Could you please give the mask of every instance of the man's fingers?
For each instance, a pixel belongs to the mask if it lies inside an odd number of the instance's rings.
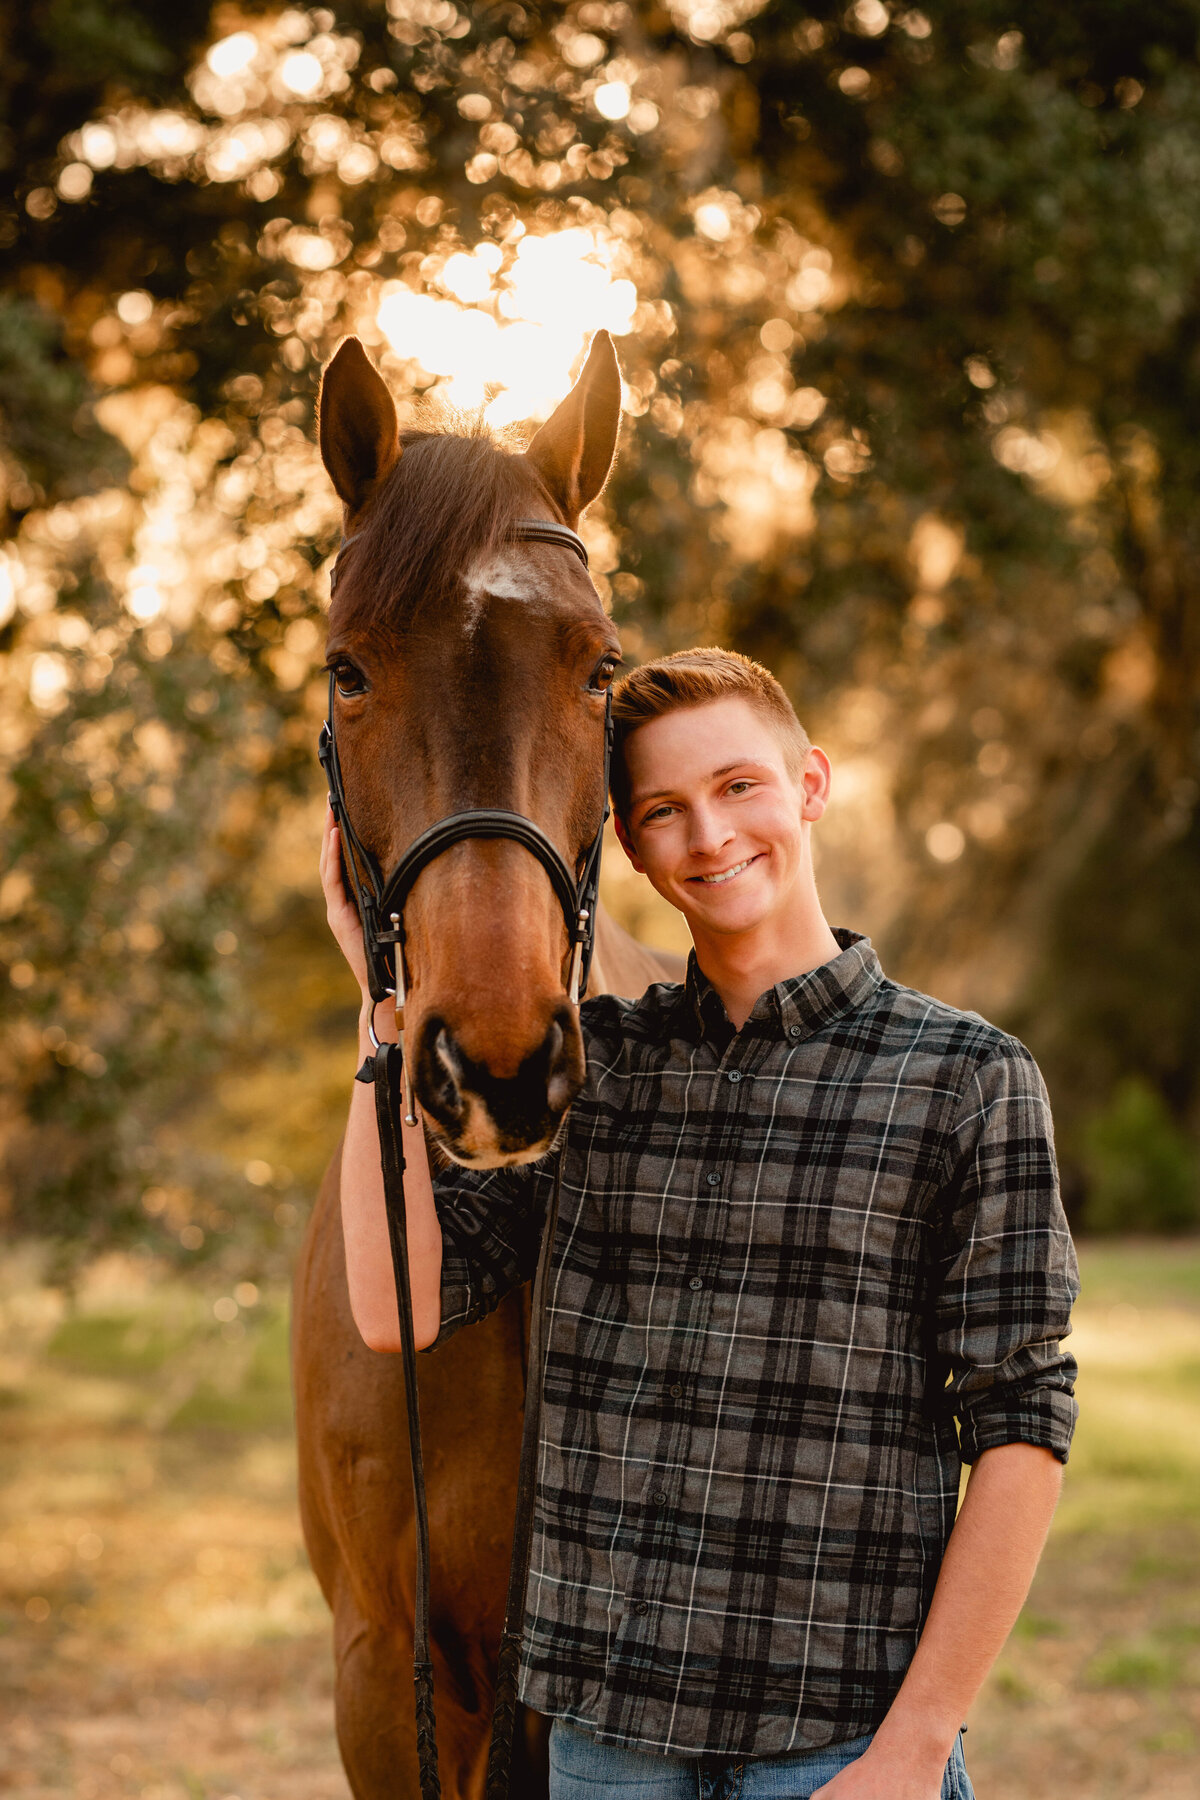
[[[341,871],[340,835],[331,815],[327,816],[320,857],[320,873],[323,890],[332,922],[334,917],[350,914],[354,909],[346,893]]]

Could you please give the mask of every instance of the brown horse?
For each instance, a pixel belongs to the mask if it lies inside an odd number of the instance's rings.
[[[461,808],[503,807],[536,820],[573,865],[593,834],[600,811],[604,694],[617,650],[613,627],[579,561],[558,546],[510,540],[515,518],[546,518],[572,527],[606,480],[619,426],[620,380],[610,340],[600,333],[577,385],[521,455],[480,434],[399,433],[393,399],[356,340],[347,340],[328,367],[321,394],[320,439],[324,461],[344,505],[347,538],[330,619],[328,661],[337,678],[337,736],[350,817],[385,871],[430,823]],[[412,1694],[412,1506],[400,1359],[366,1349],[350,1313],[338,1202],[340,1154],[323,1181],[296,1273],[293,1342],[301,1511],[311,1561],[334,1615],[337,1729],[342,1756],[356,1800],[398,1800],[417,1793]],[[547,1149],[584,1074],[578,1022],[565,997],[567,946],[563,917],[544,870],[524,848],[504,840],[466,840],[422,872],[405,910],[410,980],[406,1027],[418,1098],[442,1151],[475,1167],[531,1160]],[[421,1361],[421,1394],[433,1556],[433,1639],[442,1779],[446,1800],[475,1800],[483,1791],[496,1651],[502,1620],[524,1389],[523,1302],[514,1295],[492,1317]],[[601,917],[591,987],[636,995],[678,966],[645,950]],[[521,1800],[546,1790],[535,1732],[512,1784]],[[446,1092],[446,1042],[458,1080]]]

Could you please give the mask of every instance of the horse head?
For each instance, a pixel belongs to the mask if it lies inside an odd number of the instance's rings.
[[[465,434],[399,429],[393,397],[356,338],[345,341],[324,372],[319,407],[320,452],[344,508],[345,539],[329,621],[327,656],[345,804],[355,831],[386,876],[427,828],[458,812],[488,807],[522,815],[541,828],[571,870],[578,871],[602,819],[606,693],[620,656],[616,634],[581,561],[560,543],[517,540],[516,520],[543,520],[573,529],[608,477],[619,427],[621,382],[610,338],[602,331],[574,388],[521,454],[508,450],[482,429]],[[477,1167],[529,1162],[546,1153],[584,1076],[579,1020],[567,994],[571,955],[562,905],[544,867],[524,845],[505,838],[472,837],[454,844],[421,870],[404,904],[405,1040],[415,1092],[438,1141],[452,1159]]]

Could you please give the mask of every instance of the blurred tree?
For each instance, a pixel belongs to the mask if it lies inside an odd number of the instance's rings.
[[[594,564],[633,654],[716,637],[767,658],[837,759],[842,798],[824,833],[826,886],[841,916],[871,923],[897,973],[1018,1025],[1048,1067],[1071,1167],[1085,1169],[1084,1118],[1132,1070],[1193,1130],[1198,1122],[1195,508],[1200,136],[1197,0],[1096,0],[1068,10],[970,0],[951,6],[700,3],[457,6],[450,0],[353,0],[331,7],[34,1],[0,26],[0,458],[12,543],[0,570],[8,850],[0,896],[0,953],[21,1006],[0,1039],[8,1180],[17,1217],[62,1228],[136,1217],[143,1188],[177,1232],[219,1231],[237,1196],[201,1200],[210,1173],[163,1165],[163,1125],[231,1030],[241,936],[282,796],[310,787],[324,576],[337,519],[310,441],[317,369],[346,329],[361,331],[409,408],[430,392],[473,403],[445,317],[468,313],[476,338],[516,317],[538,268],[521,243],[575,231],[575,276],[556,301],[583,326],[619,311],[632,428],[593,538]]]
[[[1194,1146],[1173,1120],[1160,1094],[1139,1077],[1127,1077],[1119,1083],[1107,1108],[1089,1119],[1084,1132],[1084,1152],[1089,1184],[1084,1220],[1089,1229],[1100,1231],[1160,1230],[1179,1231],[1195,1227],[1200,1217],[1200,1173]]]

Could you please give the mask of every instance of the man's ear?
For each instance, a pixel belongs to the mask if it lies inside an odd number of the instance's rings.
[[[392,395],[357,338],[346,338],[324,371],[318,403],[319,442],[322,459],[336,490],[351,515],[361,510],[379,483],[399,461],[398,421]]]
[[[587,361],[575,386],[533,438],[525,454],[536,468],[554,500],[572,527],[605,484],[614,456],[621,415],[621,380],[615,352],[609,333],[601,329],[594,338]]]
[[[804,797],[802,815],[804,821],[815,822],[822,817],[830,798],[832,774],[830,759],[821,748],[814,746],[808,752],[800,779],[800,786]]]
[[[645,873],[644,866],[639,859],[631,838],[625,825],[620,816],[614,812],[613,821],[615,832],[623,850],[636,871],[640,873]]]

